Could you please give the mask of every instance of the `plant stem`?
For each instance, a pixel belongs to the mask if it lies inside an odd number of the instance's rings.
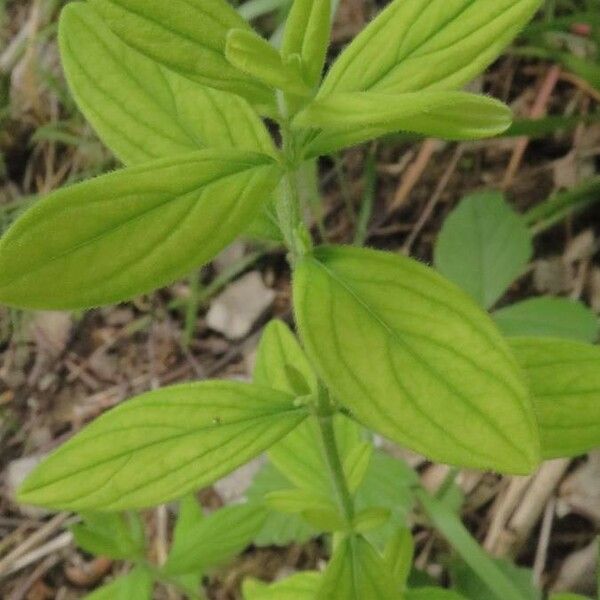
[[[321,398],[318,404],[315,416],[318,426],[322,448],[338,504],[340,510],[348,524],[351,524],[354,516],[354,503],[348,487],[337,445],[333,424],[333,418],[334,414],[325,398]]]

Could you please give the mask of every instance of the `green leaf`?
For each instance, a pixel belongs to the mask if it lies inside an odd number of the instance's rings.
[[[77,545],[92,554],[105,556],[115,559],[136,559],[144,555],[145,543],[143,531],[143,526],[140,522],[138,515],[134,515],[102,513],[90,513],[83,515],[83,522],[72,526],[71,530]]]
[[[459,89],[487,67],[503,50],[533,15],[541,4],[541,0],[453,0],[441,3],[428,0],[395,0],[357,36],[339,57],[326,77],[319,93],[320,98],[335,92],[374,90],[379,92],[400,93],[424,90],[451,90]]]
[[[20,502],[63,509],[112,511],[151,506],[168,501],[213,482],[259,454],[301,422],[306,414],[304,410],[294,407],[292,396],[259,386],[227,381],[208,381],[169,387],[144,394],[107,412],[52,454],[27,478],[19,493]]]
[[[276,320],[269,323],[265,329],[258,348],[254,377],[256,383],[296,395],[318,392],[318,384],[316,376],[305,354],[295,336],[283,322]],[[324,494],[330,494],[332,490],[328,469],[324,459],[317,425],[312,418],[307,420],[282,440],[268,450],[268,455],[271,461],[284,476],[296,486]],[[338,447],[342,456],[347,456],[360,442],[360,429],[355,423],[343,415],[334,415],[334,427]],[[299,389],[298,378],[303,379],[306,383]]]
[[[339,512],[336,508],[309,508],[302,512],[302,517],[319,532],[325,532],[329,533],[347,531],[348,529],[348,524],[346,520]]]
[[[363,536],[349,536],[343,538],[336,547],[330,562],[323,576],[321,584],[314,600],[363,600],[367,599],[388,600],[398,600],[398,593],[394,588],[394,583],[384,561]]]
[[[96,8],[110,28],[126,43],[156,62],[165,66],[196,82],[242,96],[264,109],[271,109],[274,104],[273,92],[233,66],[225,59],[226,34],[232,29],[251,29],[241,16],[225,0],[171,0],[167,3],[162,0],[90,0],[90,4]]]
[[[526,372],[539,423],[543,455],[545,459],[579,455],[600,446],[600,347],[577,342],[547,338],[516,338],[511,341],[511,346],[519,362]]]
[[[414,551],[414,540],[410,530],[406,527],[401,527],[397,531],[390,539],[385,547],[384,558],[393,576],[398,588],[403,589],[405,588],[412,567]]]
[[[352,448],[345,457],[343,463],[343,467],[349,491],[353,494],[359,488],[364,479],[366,473],[369,467],[373,452],[373,445],[368,442],[362,442]]]
[[[153,579],[150,573],[143,568],[137,567],[132,570],[129,574],[116,579],[112,582],[99,588],[90,594],[85,596],[85,600],[151,600],[152,596]]]
[[[462,92],[435,91],[398,94],[366,92],[336,93],[314,101],[298,114],[293,121],[294,127],[319,128],[325,130],[312,137],[304,150],[307,156],[330,153],[343,147],[359,143],[388,134],[401,131],[454,140],[467,140],[495,136],[506,130],[511,124],[512,112],[506,105],[499,101],[489,97]]]
[[[389,509],[378,507],[371,507],[358,512],[352,520],[353,530],[358,533],[364,533],[380,527],[389,521],[390,515],[391,514]]]
[[[204,147],[230,148],[274,154],[275,150],[266,128],[245,100],[235,95],[201,86],[162,67],[122,42],[88,4],[70,3],[61,13],[59,35],[62,61],[71,90],[80,108],[104,142],[124,164],[131,166],[151,160],[190,152]]]
[[[450,567],[453,585],[457,591],[464,595],[468,600],[498,600],[498,596],[489,589],[469,566],[463,562],[456,561]],[[542,596],[542,592],[534,587],[533,580],[533,571],[529,569],[518,567],[505,559],[492,559],[494,564],[505,576],[510,579],[521,593],[524,600],[541,600]]]
[[[532,246],[531,237],[520,215],[515,213],[499,192],[483,192],[468,196],[462,200],[458,206],[445,221],[436,243],[434,260],[436,268],[446,277],[464,289],[484,307],[489,308],[500,298],[514,280],[523,273],[532,254]]]
[[[245,549],[252,541],[263,525],[266,515],[264,508],[253,504],[226,506],[192,525],[186,533],[185,540],[172,550],[164,567],[164,572],[169,575],[174,575],[195,572],[204,572],[208,569],[218,566],[226,562]]]
[[[263,331],[257,352],[253,376],[255,383],[295,395],[299,396],[318,392],[318,384],[316,376],[305,354],[295,336],[283,321],[275,319],[267,324]],[[305,382],[299,389],[296,378],[292,377],[295,371]]]
[[[531,600],[531,596],[524,593],[519,583],[510,575],[497,565],[496,561],[489,556],[472,536],[455,513],[442,502],[436,499],[423,490],[417,490],[416,494],[423,508],[435,527],[446,538],[463,560],[472,570],[480,580],[484,590],[491,594],[490,598],[497,600]],[[477,595],[477,600],[482,600],[482,596]]]
[[[346,247],[322,247],[305,257],[297,266],[294,278],[294,301],[297,322],[307,353],[336,398],[349,407],[361,422],[391,439],[435,460],[457,465],[515,473],[529,473],[539,463],[539,442],[535,418],[523,377],[509,348],[489,317],[463,292],[429,268],[410,259],[389,253]]]
[[[581,302],[560,298],[542,297],[528,299],[498,310],[493,313],[494,320],[503,333],[508,336],[535,336],[564,338],[587,342],[594,342],[598,336],[598,320],[595,314]]]
[[[182,549],[188,546],[194,529],[204,518],[203,512],[194,492],[182,498],[179,504],[179,509],[176,524],[175,524],[169,558],[173,556],[181,553]]]
[[[325,61],[330,36],[331,22],[331,0],[294,0],[286,22],[281,51],[285,58],[296,54],[301,58],[304,76],[311,86],[318,85]]]
[[[225,53],[228,61],[236,68],[256,78],[271,87],[302,96],[309,95],[310,89],[303,79],[299,68],[295,68],[294,63],[286,64],[278,51],[267,41],[251,31],[239,29],[234,29],[228,33]]]
[[[271,159],[263,155],[231,150],[203,150],[173,159],[164,159],[113,173],[57,191],[39,201],[16,221],[0,241],[0,301],[9,305],[27,308],[68,309],[84,308],[121,301],[152,290],[188,273],[211,258],[235,238],[256,214],[279,178],[279,171]]]
[[[465,600],[464,596],[459,594],[454,591],[435,587],[424,587],[405,591],[405,600]]]
[[[312,537],[316,537],[320,533],[306,523],[300,516],[280,513],[269,509],[266,516],[264,524],[253,540],[256,546],[286,546],[292,543],[304,543]],[[289,481],[271,464],[265,464],[257,474],[247,492],[248,501],[263,505],[266,494],[274,491],[289,488]]]
[[[265,496],[265,501],[267,505],[275,510],[286,513],[295,514],[301,513],[307,510],[330,509],[335,509],[335,507],[327,496],[308,490],[294,488],[274,491]]]
[[[310,572],[311,571],[298,573],[281,581],[269,585],[254,579],[246,579],[242,585],[244,600],[314,600],[315,596],[321,577],[320,573]]]
[[[408,514],[412,508],[414,500],[411,488],[419,483],[418,477],[412,469],[403,462],[379,451],[374,451],[365,476],[355,496],[355,510],[361,510],[375,506],[383,507],[389,509],[391,514],[389,521],[377,529],[369,532],[366,536],[368,540],[378,548],[383,550],[399,527],[406,527]]]

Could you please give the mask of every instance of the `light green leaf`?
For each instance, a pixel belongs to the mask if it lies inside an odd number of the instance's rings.
[[[275,320],[269,323],[265,329],[258,348],[254,377],[256,383],[296,395],[303,395],[309,392],[318,393],[318,384],[316,376],[305,354],[295,336],[283,322]],[[328,470],[324,459],[317,425],[312,418],[306,421],[268,451],[269,459],[289,481],[298,487],[329,495],[332,491]],[[360,430],[357,424],[343,415],[334,415],[334,428],[339,449],[342,456],[348,455],[360,442]],[[297,380],[299,376],[305,380],[307,389],[298,389]]]
[[[386,545],[384,553],[384,559],[388,566],[393,576],[397,586],[401,589],[405,588],[412,567],[414,551],[414,540],[410,529],[406,527],[401,527],[397,531],[390,539]]]
[[[390,510],[391,515],[389,520],[379,528],[370,532],[366,536],[369,541],[382,551],[399,527],[406,527],[408,514],[413,506],[414,500],[411,488],[419,483],[418,477],[412,469],[403,462],[379,451],[375,451],[371,458],[365,477],[355,496],[355,510],[361,510],[374,506],[384,507]]]
[[[259,386],[227,381],[208,381],[169,387],[144,394],[107,412],[52,454],[27,478],[19,493],[20,502],[63,509],[112,511],[151,506],[168,501],[213,482],[259,454],[300,423],[306,415],[305,410],[294,407],[292,396]]]
[[[343,461],[343,467],[349,491],[353,493],[359,488],[369,467],[373,452],[373,445],[368,442],[362,442],[355,446],[348,452]]]
[[[459,89],[487,67],[502,51],[533,15],[541,4],[541,0],[420,0],[395,0],[359,34],[340,56],[326,77],[319,94],[320,99],[334,92],[371,90],[381,92],[400,93],[424,90],[451,90]]]
[[[191,152],[204,147],[223,148],[234,148],[274,155],[275,150],[269,134],[260,119],[244,99],[232,94],[204,87],[166,69],[123,43],[89,5],[77,2],[67,5],[61,13],[59,32],[62,61],[71,90],[80,108],[104,142],[125,165],[131,166],[158,158]]]
[[[242,585],[244,600],[314,600],[317,589],[320,581],[321,575],[315,572],[302,572],[270,585],[264,583],[254,579],[246,579]]]
[[[510,109],[500,101],[485,96],[453,91],[445,92],[434,91],[399,94],[368,92],[336,93],[311,103],[294,118],[294,127],[319,128],[325,130],[310,138],[304,152],[309,156],[331,153],[339,148],[355,144],[388,134],[403,131],[452,140],[467,140],[495,136],[506,130],[511,124],[512,114]]]
[[[304,543],[312,537],[316,537],[320,533],[310,526],[298,515],[285,514],[270,510],[267,514],[263,526],[254,539],[254,544],[260,547],[273,545],[280,546],[286,546],[292,543]],[[248,501],[264,505],[264,496],[273,491],[287,489],[290,483],[272,464],[266,464],[257,474],[247,492]]]
[[[281,50],[283,56],[288,57],[292,55],[297,55],[301,58],[304,75],[307,82],[312,86],[318,85],[325,61],[330,36],[331,22],[331,0],[294,0],[289,14],[286,23]]]
[[[434,460],[470,467],[516,473],[529,473],[539,463],[539,443],[535,418],[523,376],[509,348],[489,317],[463,292],[429,268],[405,257],[388,253],[348,247],[322,247],[305,257],[297,266],[294,278],[294,302],[299,329],[308,355],[335,396],[352,410],[358,419],[370,428]]]
[[[318,392],[318,384],[316,376],[305,354],[295,336],[283,321],[275,319],[267,324],[263,331],[257,352],[253,376],[254,381],[258,384],[299,396]],[[306,382],[300,390],[296,384],[297,378],[292,377],[294,370]]]
[[[339,512],[336,508],[327,508],[310,508],[301,513],[303,518],[318,531],[330,533],[337,532],[348,531],[348,523],[344,517]]]
[[[471,535],[459,518],[444,502],[438,500],[423,490],[417,490],[416,494],[423,508],[435,527],[448,541],[454,548],[458,554],[477,576],[480,581],[481,589],[490,593],[490,598],[497,600],[531,600],[531,596],[523,592],[521,582],[515,579],[514,574],[509,574],[502,568],[488,555]],[[482,600],[482,596],[476,595],[477,600]]]
[[[483,192],[467,196],[447,218],[437,239],[434,261],[436,267],[442,274],[465,290],[485,308],[492,306],[502,295],[514,280],[523,273],[532,254],[531,236],[523,220],[505,201],[501,193],[495,192]]]
[[[126,43],[155,61],[201,84],[235,93],[268,110],[274,106],[273,92],[233,66],[225,59],[226,34],[232,29],[251,29],[241,16],[224,0],[171,0],[167,3],[162,0],[90,0],[90,4],[96,8],[110,28]]]
[[[363,536],[349,536],[343,538],[336,547],[330,562],[323,576],[321,584],[314,600],[330,600],[334,598],[341,600],[363,600],[367,599],[388,600],[398,600],[398,591],[394,589],[394,582],[384,561]]]
[[[587,342],[594,342],[598,336],[598,320],[595,314],[582,303],[562,298],[542,297],[528,299],[498,310],[493,313],[494,320],[503,333],[508,336],[535,336],[564,338]]]
[[[267,505],[275,510],[286,513],[295,514],[301,513],[306,510],[335,509],[335,507],[327,496],[308,490],[294,488],[290,489],[280,490],[271,492],[265,496],[265,501]]]
[[[358,533],[364,533],[380,527],[386,523],[389,519],[391,514],[389,509],[377,507],[373,507],[362,510],[355,515],[352,522],[354,531]]]
[[[271,87],[302,96],[310,94],[310,89],[303,79],[299,66],[294,63],[287,64],[275,47],[252,31],[235,29],[228,33],[225,53],[228,61],[236,68],[256,78]]]
[[[511,346],[519,362],[526,372],[539,423],[543,455],[546,459],[559,457],[576,456],[600,446],[600,347],[577,342],[548,338],[516,338],[511,341]]]
[[[8,305],[29,308],[64,309],[84,308],[121,301],[152,290],[188,273],[210,259],[235,238],[260,209],[264,201],[279,179],[279,170],[270,158],[263,155],[231,150],[204,150],[172,159],[164,159],[110,174],[60,190],[39,201],[12,226],[0,241],[0,301]]]
[[[151,600],[153,581],[151,574],[146,570],[142,568],[135,568],[127,575],[123,576],[85,596],[85,600]]]
[[[208,569],[218,566],[226,562],[245,549],[252,541],[263,525],[266,515],[265,508],[251,504],[245,504],[226,507],[218,510],[190,527],[186,533],[185,540],[172,550],[164,567],[164,572],[169,575],[173,575],[196,572],[204,572]]]
[[[174,555],[181,553],[181,549],[187,547],[190,539],[193,534],[194,529],[204,518],[203,512],[194,492],[181,499],[173,534],[173,538],[169,555],[169,560]]]
[[[144,555],[145,545],[143,526],[137,514],[129,514],[91,513],[83,515],[84,519],[82,523],[75,524],[71,528],[76,544],[91,554],[107,556],[116,559],[137,559]]]
[[[449,590],[436,587],[424,587],[405,591],[405,600],[465,600],[464,596],[461,595],[452,590]]]

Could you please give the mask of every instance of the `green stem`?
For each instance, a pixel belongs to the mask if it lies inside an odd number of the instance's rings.
[[[339,508],[347,523],[351,525],[354,515],[354,503],[348,487],[346,477],[344,472],[337,445],[333,424],[333,418],[334,414],[328,404],[327,400],[322,397],[319,402],[315,416],[318,425],[322,449],[335,493]]]

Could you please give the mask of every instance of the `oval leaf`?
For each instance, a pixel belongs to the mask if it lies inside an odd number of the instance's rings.
[[[80,108],[104,142],[124,164],[131,166],[155,159],[194,151],[204,147],[239,149],[274,154],[274,148],[270,137],[260,119],[245,100],[232,94],[204,87],[170,71],[126,45],[110,30],[100,16],[88,5],[79,2],[70,4],[61,13],[59,35],[62,62],[70,88]]]
[[[395,0],[355,38],[337,60],[325,79],[318,97],[334,92],[375,90],[395,93],[439,89],[458,89],[471,80],[492,62],[532,16],[541,4],[541,0],[413,0]]]
[[[225,0],[171,0],[167,3],[162,0],[90,0],[90,4],[96,8],[110,28],[126,43],[155,61],[197,82],[240,95],[261,106],[274,106],[274,97],[272,91],[231,65],[225,58],[227,32],[234,28],[251,29],[241,16]]]
[[[237,151],[205,150],[173,159],[166,159],[120,171],[60,190],[39,201],[14,224],[0,241],[0,301],[9,305],[30,308],[63,309],[84,308],[121,301],[152,290],[190,272],[194,268],[209,260],[236,237],[256,214],[279,178],[278,169],[267,156]]]
[[[531,236],[521,216],[514,212],[504,199],[502,194],[497,192],[482,192],[465,197],[444,222],[435,247],[435,266],[445,276],[467,292],[485,308],[492,306],[502,295],[518,276],[523,273],[532,254],[532,245]]]
[[[488,316],[464,293],[430,269],[410,259],[388,253],[344,247],[325,247],[318,249],[299,264],[294,277],[294,301],[299,328],[307,353],[336,397],[353,411],[357,418],[376,431],[435,460],[471,467],[517,473],[529,473],[539,461],[539,444],[535,419],[522,375],[508,347]]]
[[[111,511],[151,506],[171,500],[213,482],[259,454],[301,422],[307,413],[295,407],[289,395],[266,388],[237,382],[213,381],[175,386],[144,394],[104,414],[45,460],[26,480],[20,491],[20,502],[71,510],[94,510]]]
[[[600,347],[572,341],[547,338],[516,338],[511,341],[511,346],[517,358],[527,375],[539,424],[543,456],[548,459],[552,458],[577,456],[600,446]]]

